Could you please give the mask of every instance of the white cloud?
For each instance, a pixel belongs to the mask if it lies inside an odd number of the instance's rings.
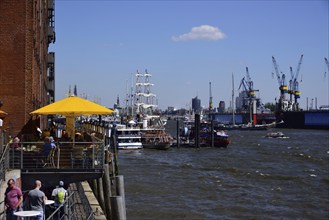
[[[226,36],[219,28],[208,25],[200,25],[202,26],[194,27],[193,27],[189,33],[187,33],[177,36],[173,36],[172,39],[174,41],[178,41],[197,40],[213,40],[211,41],[221,40],[225,38]]]

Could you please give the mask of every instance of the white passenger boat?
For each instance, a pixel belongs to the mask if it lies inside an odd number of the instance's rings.
[[[116,130],[117,148],[123,150],[130,150],[141,149],[143,148],[141,138],[141,133],[140,128],[136,127],[128,127],[124,125],[117,125]]]

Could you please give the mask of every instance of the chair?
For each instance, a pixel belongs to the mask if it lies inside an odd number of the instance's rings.
[[[55,163],[54,159],[56,151],[56,150],[55,146],[53,149],[52,147],[47,157],[47,162],[46,162],[48,166],[53,167],[55,167]]]
[[[93,156],[93,148],[87,148],[85,152],[84,164],[85,168],[92,168]]]
[[[71,164],[72,168],[78,167],[76,168],[82,168],[80,167],[84,168],[84,152],[83,147],[75,147],[72,149],[71,156]]]
[[[95,150],[95,159],[94,163],[95,167],[103,166],[103,164],[102,164],[104,160],[104,149],[100,147],[96,149]]]

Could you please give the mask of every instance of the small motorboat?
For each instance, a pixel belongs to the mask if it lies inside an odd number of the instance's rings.
[[[214,130],[213,137],[214,147],[223,147],[225,148],[230,144],[229,135],[222,130],[218,131]],[[211,131],[207,130],[201,130],[200,135],[200,141],[201,145],[210,146],[212,145],[212,136]]]
[[[264,137],[271,138],[287,138],[283,133],[279,131],[280,132],[273,132],[269,133]]]

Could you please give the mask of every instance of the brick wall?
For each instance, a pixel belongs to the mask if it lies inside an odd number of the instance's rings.
[[[4,120],[4,127],[9,134],[14,136],[20,133],[22,129],[31,120],[30,112],[49,103],[49,99],[47,92],[47,59],[48,47],[47,34],[48,26],[47,1],[29,0],[1,0],[0,3],[0,99],[3,103],[2,110],[8,113]],[[42,119],[42,125],[43,127],[46,119]]]

